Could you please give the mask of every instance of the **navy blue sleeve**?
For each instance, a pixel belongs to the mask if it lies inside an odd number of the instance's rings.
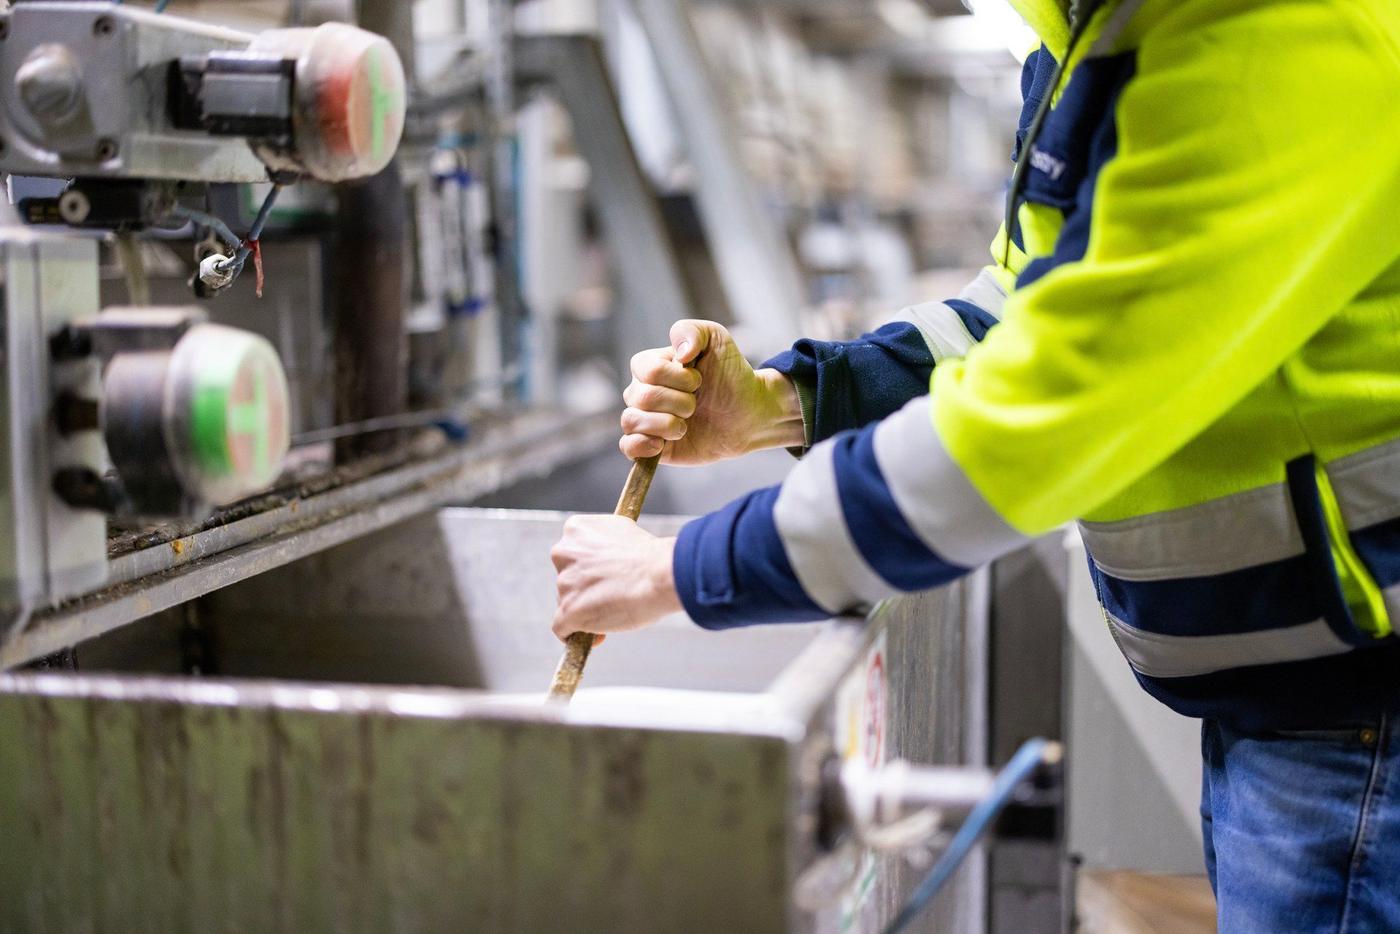
[[[773,507],[781,487],[776,486],[752,492],[714,513],[688,523],[679,534],[673,559],[673,574],[676,588],[688,616],[703,628],[717,630],[759,623],[815,621],[831,616],[808,596],[797,579],[774,525]]]
[[[788,376],[811,407],[809,446],[845,430],[862,427],[892,414],[911,399],[927,393],[935,359],[919,329],[910,322],[894,322],[852,341],[836,342],[804,340],[763,364]]]

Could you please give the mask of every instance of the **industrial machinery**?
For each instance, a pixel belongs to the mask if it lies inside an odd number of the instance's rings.
[[[203,254],[193,284],[201,297],[228,288],[251,260],[259,265],[259,234],[277,192],[300,177],[337,181],[379,173],[393,157],[405,118],[404,74],[394,49],[380,37],[341,23],[248,35],[113,3],[31,2],[13,5],[0,22],[0,170],[10,174],[12,191],[23,192],[35,177],[60,179],[51,196],[19,198],[22,220],[54,227],[24,227],[11,209],[0,238],[5,294],[4,456],[0,465],[8,505],[0,534],[0,628],[13,637],[33,610],[93,590],[107,580],[107,516],[194,518],[265,488],[278,476],[289,442],[287,384],[278,355],[264,337],[207,322],[199,307],[98,309],[97,241],[55,228],[115,232],[123,239],[133,302],[144,303],[144,270],[129,237],[150,230],[193,223],[223,241]],[[274,187],[246,238],[235,237],[224,222],[194,206],[208,183],[270,181]]]

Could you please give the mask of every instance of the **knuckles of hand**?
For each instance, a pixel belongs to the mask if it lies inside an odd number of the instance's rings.
[[[678,440],[685,435],[687,426],[684,420],[676,416],[662,412],[649,412],[636,408],[630,407],[625,409],[621,417],[621,427],[625,434],[642,434],[656,437],[666,440]]]
[[[639,386],[635,394],[635,401],[628,404],[640,409],[654,411],[659,410],[665,398],[665,391],[662,387],[652,386]]]
[[[634,374],[641,382],[654,385],[659,383],[665,378],[670,362],[657,353],[642,362],[639,368],[634,368]]]
[[[574,632],[587,629],[591,624],[595,615],[586,604],[579,603],[602,581],[597,571],[590,571],[584,560],[597,550],[592,545],[595,536],[592,530],[595,524],[612,517],[594,516],[574,516],[565,521],[564,536],[551,549],[551,559],[557,572],[558,605],[551,629],[558,638],[565,639]]]
[[[665,413],[687,418],[693,415],[697,406],[697,400],[695,394],[668,387],[648,384],[634,379],[623,392],[623,400],[626,405],[639,410]]]
[[[654,386],[686,392],[696,392],[701,382],[701,375],[695,367],[688,367],[674,361],[674,354],[670,347],[642,351],[632,357],[630,368],[634,382],[643,386]]]
[[[619,450],[630,459],[635,460],[660,454],[664,448],[664,440],[647,435],[631,433],[623,436],[619,442]]]

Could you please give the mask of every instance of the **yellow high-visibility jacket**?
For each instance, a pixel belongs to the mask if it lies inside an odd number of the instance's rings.
[[[1220,717],[1249,728],[1326,722],[1400,698],[1400,329],[1400,4],[1392,0],[1109,0],[1095,11],[1057,86],[1049,84],[1071,32],[1056,0],[1013,0],[1045,43],[1027,62],[1019,152],[1032,111],[1047,93],[1054,104],[1029,153],[1023,204],[992,250],[997,261],[957,299],[908,308],[898,323],[844,345],[804,342],[772,363],[795,380],[809,411],[814,446],[782,487],[759,492],[686,528],[676,548],[675,581],[691,615],[704,626],[811,617],[869,605],[893,592],[935,585],[1068,521],[1079,520],[1108,627],[1147,689],[1182,713]]]

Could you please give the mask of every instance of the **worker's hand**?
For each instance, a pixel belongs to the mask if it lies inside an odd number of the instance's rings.
[[[773,369],[754,370],[740,352],[726,328],[712,321],[688,320],[675,323],[670,330],[670,346],[640,352],[630,361],[633,379],[622,395],[627,405],[620,420],[624,434],[618,447],[632,460],[663,453],[662,463],[677,465],[705,464],[769,447],[800,447],[805,441],[800,407],[795,389],[787,378]]]
[[[672,561],[675,539],[653,536],[625,517],[606,515],[572,516],[565,524],[563,536],[550,553],[557,572],[558,606],[551,629],[562,641],[575,632],[608,633],[642,628],[683,607],[673,584]]]

